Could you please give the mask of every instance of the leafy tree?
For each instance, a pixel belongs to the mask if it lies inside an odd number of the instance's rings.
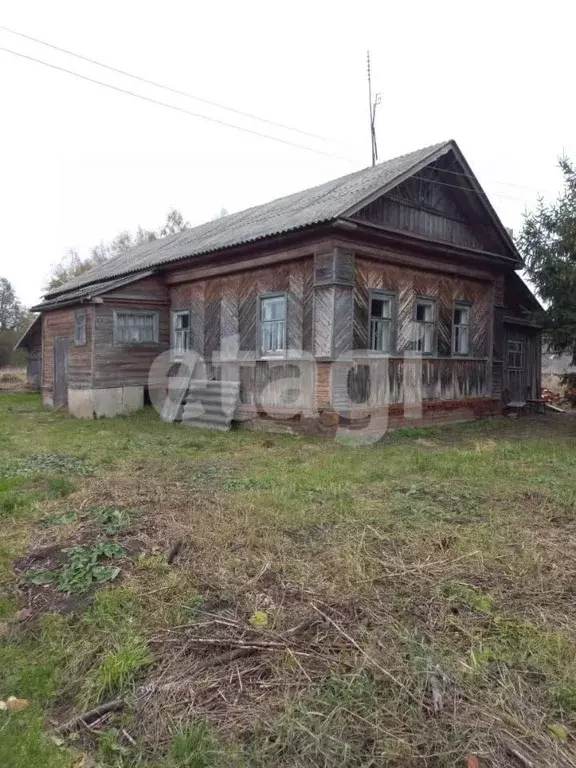
[[[130,248],[156,240],[157,238],[177,233],[191,226],[175,208],[168,212],[165,222],[158,232],[145,229],[138,225],[135,235],[127,230],[122,231],[108,243],[102,241],[91,249],[89,256],[83,259],[75,249],[69,249],[65,256],[53,268],[46,287],[48,291],[52,291],[96,266],[123,253]]]
[[[16,295],[12,285],[6,278],[0,277],[0,332],[16,330],[20,327],[24,313],[23,308]]]
[[[184,219],[181,213],[175,209],[171,209],[168,213],[164,224],[159,231],[159,235],[162,237],[178,233],[190,227],[190,223]]]
[[[69,249],[66,254],[52,269],[52,274],[47,285],[47,290],[53,290],[66,283],[75,277],[80,275],[85,272],[97,263],[93,258],[82,260],[77,251],[73,249]]]
[[[22,352],[18,353],[12,350],[27,326],[30,316],[24,309],[19,301],[11,284],[6,278],[0,278],[0,367],[11,364],[21,364],[25,356]]]
[[[525,214],[523,228],[518,240],[519,249],[525,260],[528,275],[547,308],[541,318],[546,336],[552,349],[557,352],[568,353],[576,365],[576,168],[567,158],[561,158],[559,163],[563,176],[564,188],[557,200],[547,205],[541,197],[535,210]]]

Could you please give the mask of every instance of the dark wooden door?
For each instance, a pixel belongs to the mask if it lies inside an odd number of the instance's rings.
[[[529,398],[537,397],[539,391],[538,380],[539,372],[538,355],[539,335],[518,327],[507,327],[504,363],[505,383],[505,393],[509,401],[522,402]]]
[[[68,339],[64,337],[59,337],[54,340],[54,376],[53,403],[54,407],[59,407],[66,406],[68,401]]]

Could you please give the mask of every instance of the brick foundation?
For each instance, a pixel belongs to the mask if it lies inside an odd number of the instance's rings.
[[[385,408],[381,407],[373,409],[359,409],[348,417],[329,409],[319,409],[318,414],[311,418],[299,416],[283,419],[278,409],[276,418],[271,418],[261,414],[247,414],[241,424],[242,428],[264,431],[334,438],[340,428],[359,432],[369,427],[372,419],[385,413]],[[402,428],[412,428],[428,426],[438,426],[469,421],[499,415],[503,412],[500,400],[489,398],[476,398],[453,401],[423,401],[420,415],[416,415],[408,409],[406,414],[403,404],[389,406],[386,431]],[[379,427],[386,422],[378,421]]]

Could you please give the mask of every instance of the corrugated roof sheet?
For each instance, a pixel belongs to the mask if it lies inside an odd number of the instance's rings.
[[[81,301],[116,289],[141,279],[152,274],[153,270],[149,270],[143,273],[125,275],[116,279],[112,279],[102,280],[96,283],[92,282],[79,288],[72,290],[67,290],[64,294],[60,294],[56,297],[31,308],[31,311],[37,311],[44,310],[60,306],[65,302],[67,303]]]
[[[119,276],[141,271],[184,258],[200,255],[251,242],[316,224],[330,221],[345,214],[348,210],[379,189],[388,185],[433,154],[453,146],[453,142],[442,142],[361,170],[314,187],[192,228],[177,234],[137,246],[114,258],[97,266],[46,295],[48,301],[43,307],[76,297],[71,292],[83,286],[109,280]]]

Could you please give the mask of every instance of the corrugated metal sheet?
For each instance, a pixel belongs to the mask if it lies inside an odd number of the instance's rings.
[[[187,257],[197,256],[329,221],[343,215],[366,198],[395,181],[432,155],[442,151],[448,151],[455,146],[453,142],[442,142],[330,181],[318,186],[201,225],[171,236],[137,246],[81,275],[46,295],[49,300],[68,300],[70,293],[83,286],[151,268]]]
[[[64,303],[80,301],[111,291],[147,277],[153,274],[152,269],[143,273],[140,272],[136,275],[131,275],[122,277],[115,280],[107,280],[93,283],[77,289],[68,291],[64,294],[53,299],[44,302],[32,308],[32,311],[39,311],[57,307]]]

